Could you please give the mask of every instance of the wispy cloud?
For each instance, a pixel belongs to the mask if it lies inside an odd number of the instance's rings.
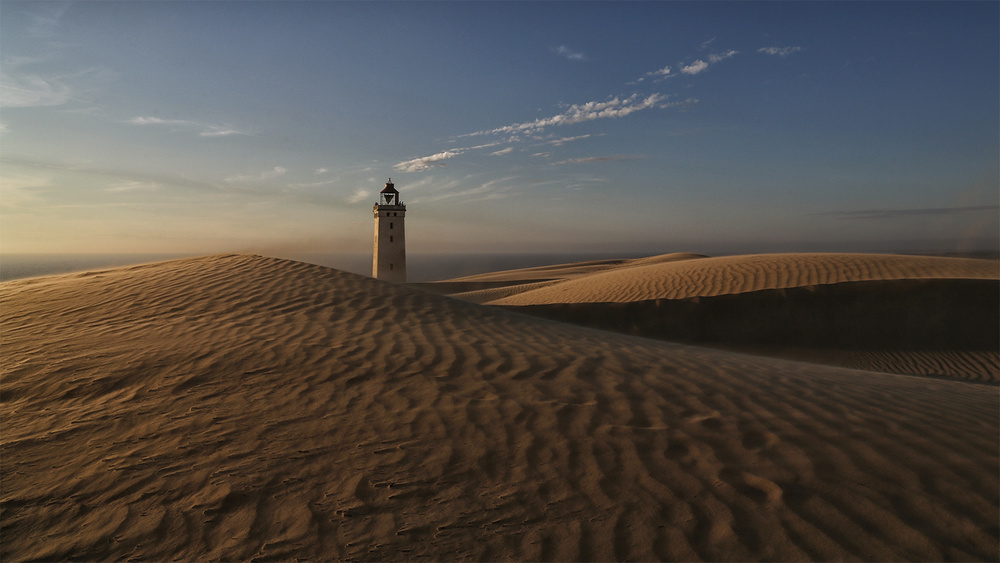
[[[405,172],[415,172],[429,169],[435,165],[440,165],[443,161],[463,154],[464,150],[458,149],[451,149],[429,156],[416,158],[395,164],[394,169]]]
[[[208,137],[212,137],[236,135],[247,135],[249,134],[236,129],[225,127],[213,127],[209,129],[201,132],[200,131],[199,136]]]
[[[218,183],[200,181],[181,174],[169,174],[137,173],[132,170],[124,170],[112,168],[93,168],[57,162],[33,160],[18,158],[0,157],[0,163],[7,163],[43,171],[66,171],[95,177],[99,177],[103,180],[110,178],[121,180],[122,183],[133,181],[150,182],[165,186],[209,192],[218,192],[223,189]],[[7,182],[6,177],[3,181],[4,197],[6,197]]]
[[[62,17],[70,6],[70,2],[39,2],[33,4],[32,8],[36,10],[31,16],[27,31],[30,37],[38,39],[51,38],[56,34],[56,29]]]
[[[394,169],[404,172],[418,172],[444,165],[447,160],[455,158],[473,150],[501,144],[516,144],[528,139],[537,140],[545,130],[551,127],[571,125],[598,120],[625,117],[633,113],[653,108],[665,109],[672,107],[688,106],[699,102],[694,98],[667,103],[667,96],[661,93],[653,93],[642,96],[635,93],[627,97],[614,97],[601,101],[593,101],[565,106],[563,111],[554,115],[459,135],[458,138],[486,135],[502,136],[503,140],[475,147],[451,148],[426,156],[408,159],[394,165]],[[682,68],[682,73],[697,74],[712,64],[728,59],[739,53],[735,49],[707,55],[707,61],[699,60]],[[658,81],[674,76],[672,67],[666,66],[647,73],[637,81],[652,78]],[[589,137],[589,134],[568,137],[542,142],[556,146]],[[552,50],[560,55],[580,59],[584,56],[562,45]],[[500,156],[513,152],[514,147],[509,147],[491,152],[490,156]],[[551,153],[534,153],[534,155],[549,158]],[[711,39],[704,44],[711,44]],[[561,161],[565,163],[578,161]]]
[[[722,53],[710,54],[708,58],[711,63],[716,63],[725,60],[734,56],[740,52],[731,49]]]
[[[798,46],[789,46],[787,47],[767,47],[759,48],[757,51],[761,53],[783,57],[786,57],[794,53],[802,50],[802,47]]]
[[[663,94],[655,93],[643,98],[639,98],[638,93],[626,98],[615,97],[606,101],[595,101],[572,105],[564,112],[548,117],[468,134],[462,136],[469,136],[489,134],[517,134],[522,133],[533,134],[552,126],[562,126],[600,119],[624,117],[638,111],[655,107],[666,98]]]
[[[25,174],[3,175],[0,180],[3,190],[3,196],[0,200],[0,209],[15,209],[23,205],[31,204],[42,199],[41,197],[53,183],[51,178],[46,176],[37,176]]]
[[[637,80],[637,82],[641,82],[649,78],[653,79],[656,83],[677,75],[672,73],[672,67],[668,66],[664,66],[663,68],[648,72]]]
[[[575,158],[551,163],[554,165],[573,164],[593,163],[628,160],[637,160],[642,157],[635,155],[615,155],[613,156],[601,156],[593,157]]]
[[[688,65],[681,67],[681,72],[685,74],[694,75],[700,73],[708,68],[708,63],[704,61],[699,59]]]
[[[333,184],[336,180],[328,180],[326,181],[315,182],[299,183],[293,183],[287,184],[287,188],[298,189],[304,189],[320,187]]]
[[[126,192],[149,191],[153,191],[159,189],[161,185],[156,182],[148,181],[132,180],[117,183],[108,187],[105,191],[110,192]]]
[[[286,167],[276,166],[274,168],[255,175],[238,175],[225,178],[225,182],[230,183],[256,182],[269,180],[284,175],[287,171]]]
[[[738,54],[739,52],[735,50],[730,50],[720,53],[708,54],[707,61],[700,59],[696,60],[690,64],[681,67],[680,72],[684,74],[695,75],[707,70],[710,64],[714,64],[732,57]]]
[[[208,124],[192,120],[180,119],[167,119],[151,116],[139,116],[128,120],[128,123],[142,126],[151,125],[171,127],[175,130],[182,129],[186,129],[199,130],[198,135],[204,137],[216,137],[236,135],[249,135],[251,134],[226,125],[216,125]]]
[[[325,174],[331,172],[326,168],[318,168],[314,173],[314,175],[320,175]]]
[[[348,203],[355,204],[361,202],[368,198],[370,193],[368,190],[361,189],[355,192],[352,196],[348,198]]]
[[[515,142],[521,139],[520,134],[534,135],[548,127],[568,125],[602,119],[623,117],[635,112],[654,107],[664,108],[690,105],[699,102],[693,97],[679,102],[661,103],[667,98],[661,94],[653,94],[641,99],[636,93],[626,99],[614,98],[606,101],[572,105],[565,111],[557,115],[528,122],[513,124],[499,128],[460,135],[462,137],[491,134],[505,134],[510,135],[504,140],[471,147],[449,149],[429,156],[415,158],[394,164],[395,169],[404,172],[416,172],[428,170],[434,166],[444,165],[444,161],[461,155],[469,151],[491,147],[506,142]],[[550,141],[557,146],[570,141],[589,137],[589,134]],[[491,154],[501,155],[510,152],[505,149]],[[550,156],[550,153],[536,153],[532,156]]]
[[[17,76],[11,76],[5,73],[0,73],[0,107],[39,107],[63,105],[73,98],[73,90],[59,78],[45,77],[35,74],[29,74]]]
[[[499,178],[477,185],[478,181],[471,177],[464,178],[444,183],[436,193],[424,195],[413,201],[414,203],[423,202],[434,202],[448,199],[461,198],[464,203],[468,203],[488,199],[499,199],[511,196],[523,187],[520,182],[511,182],[517,179],[513,177]]]
[[[574,51],[568,47],[564,45],[559,45],[558,47],[552,48],[552,51],[559,56],[563,57],[570,60],[577,61],[585,61],[585,56],[583,53]]]
[[[143,117],[141,116],[132,118],[129,123],[137,125],[169,125],[173,126],[180,125],[185,126],[194,124],[194,122],[186,120],[166,119],[155,117]]]
[[[565,137],[549,141],[545,144],[551,144],[555,146],[561,146],[567,143],[588,138],[592,136],[591,134],[586,134],[584,135],[575,136],[569,137]]]
[[[981,205],[977,206],[967,206],[931,208],[897,209],[876,209],[826,212],[813,214],[815,216],[832,216],[847,219],[892,219],[904,217],[929,216],[944,216],[962,213],[993,211],[1000,210],[1000,205]]]
[[[430,156],[416,158],[398,163],[394,165],[394,169],[405,172],[416,172],[429,169],[435,165],[444,166],[443,161],[466,153],[464,152],[494,147],[501,144],[505,141],[496,141],[470,147],[458,147],[449,149]]]

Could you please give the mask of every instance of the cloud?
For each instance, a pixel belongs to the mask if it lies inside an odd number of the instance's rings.
[[[224,126],[207,124],[191,120],[179,119],[167,119],[151,116],[138,116],[127,121],[131,124],[143,126],[150,125],[157,125],[178,128],[194,129],[199,130],[199,136],[206,137],[217,137],[235,135],[250,135],[250,133],[244,132],[229,126]]]
[[[279,166],[275,166],[274,168],[256,175],[239,175],[226,178],[225,182],[230,183],[257,182],[267,180],[281,176],[287,172],[286,168]]]
[[[192,125],[195,123],[187,120],[164,119],[156,117],[143,117],[135,117],[128,121],[129,123],[139,125],[148,125],[152,124],[157,125]]]
[[[137,173],[132,170],[126,170],[111,168],[92,168],[59,162],[34,160],[19,158],[13,158],[0,156],[0,163],[7,163],[45,171],[65,171],[99,177],[103,180],[110,178],[118,179],[124,182],[135,181],[153,182],[165,186],[195,190],[214,193],[232,190],[226,189],[216,183],[196,180],[181,174],[165,174]],[[6,196],[7,180],[3,179],[4,198]]]
[[[685,74],[694,75],[699,73],[703,71],[709,67],[708,63],[700,59],[695,61],[691,64],[681,68],[681,72]]]
[[[320,168],[315,171],[314,175],[319,175],[329,173],[329,170],[326,168]]]
[[[348,203],[354,204],[358,203],[364,200],[369,197],[370,191],[362,189],[359,190],[348,199]]]
[[[710,54],[708,57],[709,61],[713,64],[732,57],[739,53],[737,51],[731,49],[725,52],[714,54]]]
[[[296,189],[311,188],[319,187],[333,184],[336,180],[328,180],[326,181],[315,182],[305,183],[293,183],[287,184],[288,188]]]
[[[817,216],[833,216],[848,219],[890,219],[919,216],[943,216],[964,213],[1000,210],[1000,205],[981,205],[977,206],[969,206],[934,208],[896,209],[878,209],[828,212],[811,214]]]
[[[461,155],[468,151],[493,147],[501,144],[505,141],[496,141],[492,142],[470,147],[453,148],[430,156],[416,158],[395,164],[394,169],[405,172],[416,172],[429,169],[435,164],[443,166],[442,161]]]
[[[45,78],[39,75],[32,74],[13,77],[5,73],[0,73],[0,107],[39,107],[63,105],[73,98],[73,91],[58,78]]]
[[[474,187],[471,187],[457,191],[451,191],[457,187],[473,185],[478,182],[472,176],[448,182],[440,187],[435,193],[426,195],[412,202],[414,203],[429,202],[435,202],[448,199],[460,198],[466,203],[488,199],[499,199],[511,196],[522,187],[520,182],[511,183],[516,177],[508,177],[491,180]]]
[[[636,94],[624,99],[616,97],[606,101],[600,102],[596,101],[572,105],[565,111],[556,115],[527,122],[513,124],[490,130],[481,131],[464,135],[468,136],[488,134],[501,134],[536,133],[550,126],[559,126],[575,124],[599,119],[623,117],[635,112],[654,107],[666,98],[663,94],[655,93],[641,99]]]
[[[498,156],[508,154],[514,151],[513,147],[510,147],[490,153],[492,157],[493,156]]]
[[[124,192],[147,191],[153,191],[160,188],[160,184],[152,181],[143,181],[133,180],[118,183],[108,187],[105,191],[112,192]]]
[[[613,156],[605,156],[591,157],[577,158],[551,163],[554,165],[570,164],[593,163],[627,160],[638,160],[640,157],[633,155],[615,155]]]
[[[649,77],[656,78],[665,78],[671,75],[672,69],[670,66],[666,66],[658,70],[652,71],[645,74],[643,78]]]
[[[38,2],[31,7],[38,10],[30,16],[30,23],[27,29],[29,37],[36,38],[49,38],[54,36],[60,20],[70,6],[69,2]]]
[[[559,56],[575,61],[582,61],[586,59],[583,53],[573,51],[565,45],[561,45],[551,50]]]
[[[588,138],[592,136],[591,134],[587,134],[583,135],[570,137],[564,137],[560,139],[551,140],[546,143],[551,144],[555,146],[561,146],[566,143],[574,141]]]
[[[759,48],[757,52],[775,56],[786,57],[794,53],[802,50],[802,47],[796,46],[791,46],[787,47],[769,47]]]
[[[720,53],[708,54],[707,61],[700,59],[696,60],[690,64],[682,67],[680,71],[685,74],[694,75],[698,74],[704,71],[708,68],[710,63],[713,64],[717,63],[737,55],[739,52],[733,49]]]
[[[53,183],[50,177],[21,174],[8,174],[0,178],[0,183],[3,189],[3,196],[0,200],[0,208],[7,209],[12,209],[37,202],[48,190],[43,189],[52,187]]]
[[[231,135],[247,135],[249,134],[235,129],[229,128],[212,128],[209,130],[203,131],[199,133],[199,136],[206,137],[228,136]]]
[[[395,164],[394,169],[405,172],[415,172],[429,169],[436,164],[440,165],[441,161],[449,159],[462,154],[465,149],[451,149],[430,156],[417,158]]]

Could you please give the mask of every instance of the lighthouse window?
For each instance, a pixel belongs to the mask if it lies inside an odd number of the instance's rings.
[[[390,262],[389,267],[390,271],[394,270],[393,269],[393,264],[391,263]]]
[[[390,237],[390,243],[393,242],[393,238],[395,237],[391,236]]]
[[[393,229],[393,224],[394,226],[393,222],[390,222],[390,229]]]

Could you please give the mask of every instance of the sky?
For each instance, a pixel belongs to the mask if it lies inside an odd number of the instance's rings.
[[[0,253],[66,253],[369,252],[372,244],[372,205],[390,177],[407,205],[407,245],[410,253],[548,252],[713,253],[796,251],[964,251],[997,249],[1000,221],[1000,2],[196,2],[5,2],[0,3]]]

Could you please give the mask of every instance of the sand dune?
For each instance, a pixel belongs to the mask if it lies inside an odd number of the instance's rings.
[[[1000,547],[998,397],[994,386],[833,368],[685,346],[553,322],[305,264],[251,256],[217,256],[107,271],[0,283],[2,407],[3,432],[0,441],[0,560],[135,559],[493,560],[994,560]]]
[[[696,259],[661,261],[626,263],[616,268],[586,276],[570,278],[560,283],[524,292],[491,303],[499,305],[537,305],[557,303],[625,302],[658,299],[680,299],[849,282],[908,279],[1000,279],[1000,266],[996,260],[894,255],[817,253],[813,254],[776,254],[731,256]]]
[[[715,346],[752,353],[893,373],[947,377],[991,383],[1000,383],[1000,280],[916,279],[841,283],[676,300],[665,299],[616,303],[576,303],[507,307],[517,311],[577,324],[665,340]]]
[[[472,302],[501,306],[540,316],[636,335],[840,366],[904,374],[937,376],[995,383],[1000,380],[1000,305],[1000,265],[996,260],[863,254],[792,254],[733,256],[713,258],[690,254],[672,254],[635,260],[565,265],[494,273],[424,285],[429,289]]]

